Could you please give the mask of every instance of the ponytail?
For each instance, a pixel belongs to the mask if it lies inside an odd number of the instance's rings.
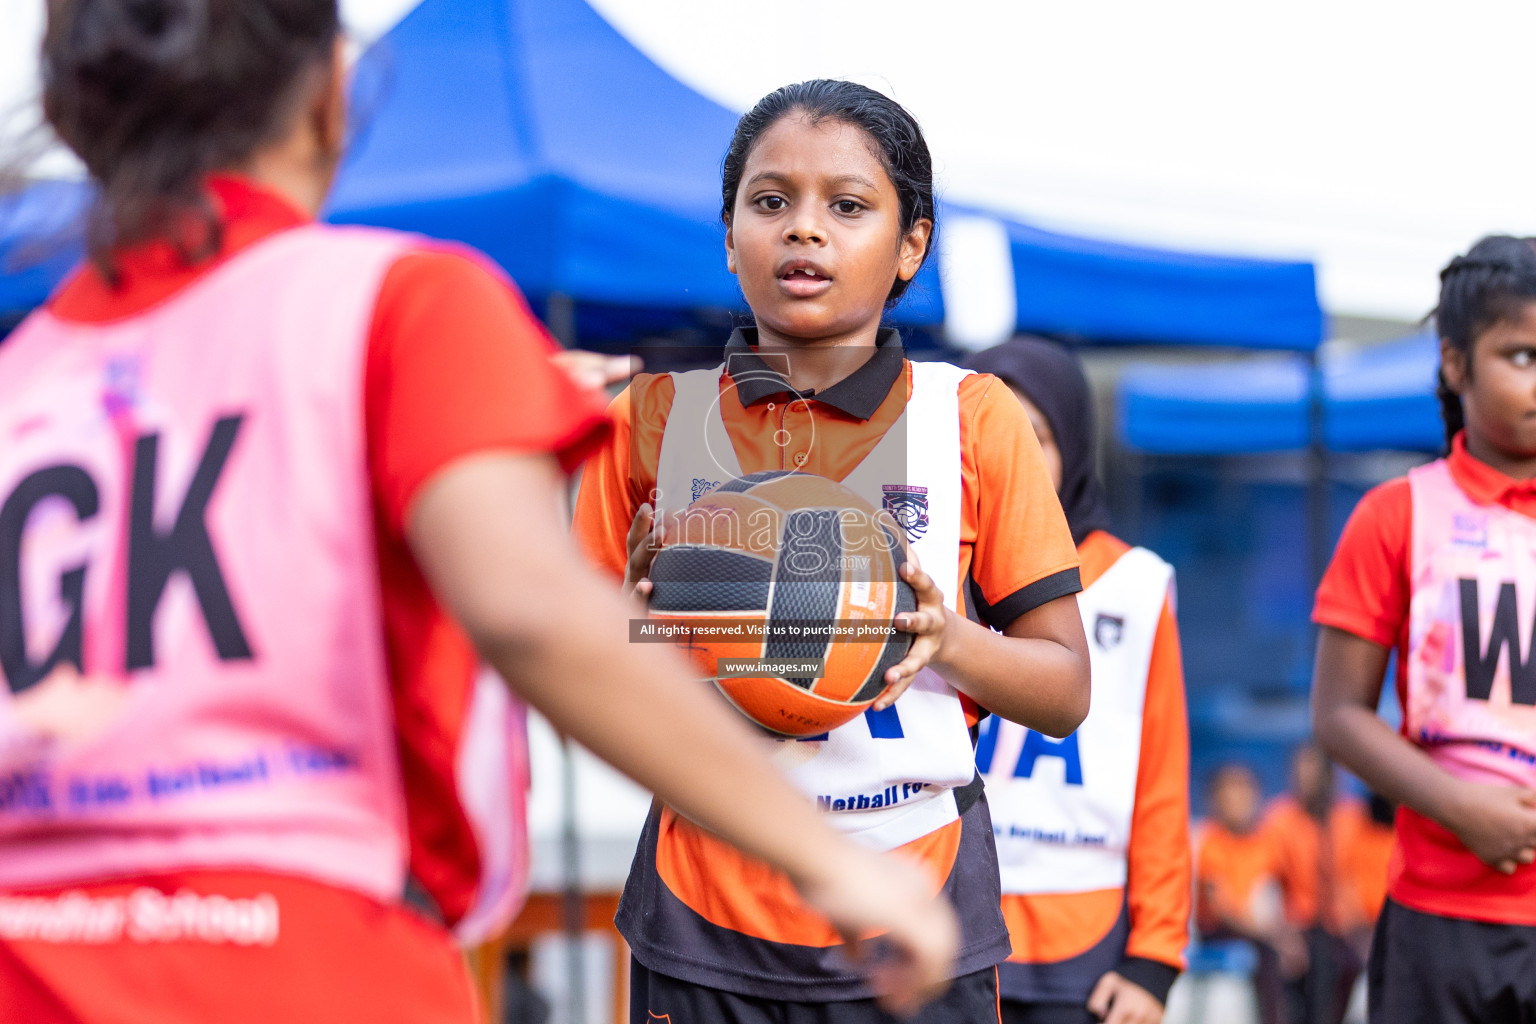
[[[1466,254],[1453,258],[1442,271],[1439,302],[1433,315],[1442,344],[1463,354],[1470,379],[1474,345],[1479,336],[1497,323],[1517,317],[1524,303],[1536,300],[1536,239],[1489,235],[1475,244]],[[1449,386],[1442,366],[1439,371],[1436,391],[1445,428],[1447,454],[1455,435],[1466,426],[1461,399]]]
[[[1445,433],[1445,455],[1449,455],[1455,435],[1465,428],[1464,413],[1460,397],[1449,387],[1442,367],[1437,372],[1436,396],[1438,400]]]
[[[327,61],[340,26],[336,0],[53,0],[42,50],[43,109],[58,136],[78,155],[99,187],[100,199],[89,232],[91,256],[112,277],[111,249],[156,238],[169,239],[190,263],[219,249],[221,226],[202,185],[211,172],[239,166],[286,129],[305,73]]]

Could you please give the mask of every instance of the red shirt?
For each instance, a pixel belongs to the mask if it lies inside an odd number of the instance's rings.
[[[1398,651],[1396,687],[1400,706],[1406,706],[1406,654],[1411,584],[1412,498],[1408,478],[1397,478],[1378,486],[1363,497],[1347,522],[1331,563],[1318,590],[1312,620],[1321,626],[1330,626]],[[1446,828],[1406,807],[1399,809],[1396,824],[1397,841],[1389,869],[1388,894],[1401,904],[1426,913],[1494,922],[1536,925],[1536,866],[1522,866],[1509,877],[1480,862]],[[1453,479],[1475,503],[1500,506],[1536,519],[1536,480],[1515,480],[1468,454],[1463,435],[1457,436],[1446,461]]]
[[[608,435],[602,395],[580,390],[548,360],[556,347],[510,283],[473,251],[425,243],[395,261],[381,285],[369,334],[364,387],[368,464],[374,499],[382,608],[409,827],[411,871],[451,922],[468,909],[478,877],[477,843],[453,788],[453,770],[479,660],[466,635],[436,602],[404,541],[413,499],[433,476],[458,458],[489,450],[554,455],[571,468]],[[211,950],[175,944],[139,948],[0,943],[0,1005],[15,1007],[35,984],[38,1008],[68,998],[72,1015],[55,1018],[36,1008],[32,1020],[165,1019],[156,986],[141,983],[148,976],[182,987],[173,1000],[195,1020],[200,1005],[226,1022],[291,1019],[292,989],[259,982],[289,976],[300,961],[329,966],[364,983],[331,985],[335,1019],[466,1020],[473,1000],[453,986],[462,980],[462,967],[441,931],[429,928],[400,907],[377,907],[361,897],[313,883],[244,872],[191,872],[171,878],[76,887],[107,898],[125,883],[235,897],[254,887],[275,891],[283,904],[283,937],[274,947]],[[49,302],[55,316],[77,322],[106,322],[135,316],[176,293],[255,241],[310,220],[287,200],[244,179],[217,176],[208,187],[225,224],[217,256],[189,267],[168,243],[153,242],[116,255],[114,284],[91,264],[77,271]],[[50,994],[50,979],[72,973],[94,979]],[[430,978],[409,964],[442,962],[450,971]],[[303,1013],[325,1016],[309,993]],[[230,1017],[231,999],[245,1009]]]

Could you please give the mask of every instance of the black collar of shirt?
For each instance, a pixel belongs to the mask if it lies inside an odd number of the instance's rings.
[[[901,376],[905,358],[899,332],[892,328],[882,329],[877,336],[876,350],[873,356],[846,378],[820,392],[798,392],[756,353],[757,328],[736,328],[725,347],[725,361],[743,405],[748,406],[786,392],[801,398],[813,398],[861,420],[868,420],[878,409]]]

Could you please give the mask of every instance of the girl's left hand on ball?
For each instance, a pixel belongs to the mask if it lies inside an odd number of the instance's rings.
[[[907,560],[899,569],[902,578],[912,587],[917,603],[916,611],[899,614],[894,621],[895,628],[915,635],[907,656],[886,672],[887,689],[873,705],[874,711],[891,707],[907,688],[920,670],[937,656],[942,647],[949,611],[945,606],[943,595],[930,576],[923,571],[909,551]]]

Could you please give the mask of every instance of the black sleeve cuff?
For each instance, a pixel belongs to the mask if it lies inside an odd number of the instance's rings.
[[[995,604],[987,603],[979,586],[972,581],[971,592],[977,614],[981,622],[1001,632],[1018,617],[1055,599],[1082,591],[1079,568],[1073,567],[1042,578],[1012,593]]]
[[[1121,976],[1146,990],[1160,1002],[1166,1004],[1169,991],[1180,972],[1178,968],[1159,961],[1136,957],[1128,957],[1121,962],[1115,971]]]

